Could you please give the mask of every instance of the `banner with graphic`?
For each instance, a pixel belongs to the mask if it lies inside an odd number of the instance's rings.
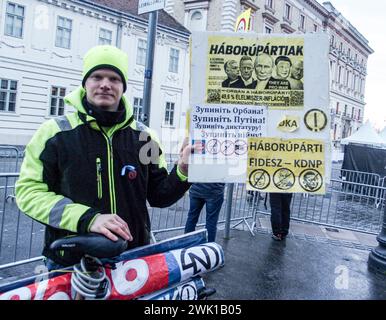
[[[194,277],[219,268],[224,265],[224,255],[221,246],[215,243],[207,243],[195,247],[180,249],[117,263],[115,269],[105,269],[108,280],[108,295],[104,298],[107,300],[128,300],[143,296],[188,280]],[[71,279],[73,272],[71,270],[64,274],[53,278],[40,281],[5,292],[0,292],[0,300],[72,300],[76,298],[75,292],[71,287]]]
[[[249,8],[249,9],[243,12],[237,17],[235,25],[235,32],[245,32],[250,30],[251,26],[250,22],[251,16],[251,8]]]
[[[138,298],[138,300],[198,300],[202,299],[201,296],[205,291],[206,287],[203,279],[199,276],[183,283],[178,284],[172,287],[158,291],[148,295]]]

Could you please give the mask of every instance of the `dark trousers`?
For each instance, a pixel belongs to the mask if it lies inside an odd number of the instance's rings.
[[[292,193],[270,193],[271,218],[271,222],[272,230],[274,234],[280,234],[287,235],[289,230],[290,220],[290,205],[292,197]]]
[[[224,198],[223,194],[209,198],[204,198],[196,197],[190,194],[190,207],[186,224],[185,229],[185,233],[194,231],[200,215],[200,213],[204,205],[206,205],[206,227],[208,234],[208,242],[214,242],[216,237],[217,228],[217,224],[220,212]]]

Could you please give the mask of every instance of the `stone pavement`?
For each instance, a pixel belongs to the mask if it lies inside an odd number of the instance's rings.
[[[260,217],[255,236],[251,235],[249,231],[232,229],[229,240],[224,240],[224,231],[218,231],[217,242],[223,246],[225,257],[225,267],[204,277],[207,287],[214,287],[218,292],[209,299],[230,300],[282,299],[287,300],[342,300],[351,299],[355,300],[386,299],[386,275],[375,274],[367,269],[367,262],[370,248],[377,244],[375,236],[355,233],[343,230],[328,230],[324,227],[307,224],[298,223],[291,221],[291,233],[285,241],[279,242],[272,240],[270,232],[269,217]],[[241,224],[238,229],[243,229]]]
[[[279,300],[364,300],[377,299],[386,300],[386,275],[375,274],[367,269],[367,262],[370,249],[377,245],[376,236],[345,230],[291,221],[290,233],[287,239],[281,242],[274,241],[271,237],[269,216],[259,215],[254,237],[248,230],[244,223],[231,230],[229,241],[224,239],[224,224],[220,225],[216,241],[223,246],[225,257],[225,266],[221,269],[204,276],[207,287],[214,287],[218,292],[208,299],[215,300],[258,300],[262,299]],[[26,265],[0,272],[0,276],[4,277],[0,282],[6,283],[34,270],[38,263],[31,265]],[[184,231],[179,230],[174,233],[160,234],[160,238],[168,238]]]
[[[296,238],[312,240],[334,244],[362,249],[370,249],[378,245],[376,239],[376,235],[356,232],[335,227],[327,227],[314,224],[298,222],[291,219],[290,231],[290,235]],[[271,232],[270,216],[261,216],[257,218],[257,228],[261,231]],[[245,226],[242,226],[245,230]]]

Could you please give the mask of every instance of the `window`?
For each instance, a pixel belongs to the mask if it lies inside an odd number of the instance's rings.
[[[189,27],[190,31],[200,31],[205,30],[205,26],[203,22],[203,16],[201,12],[199,11],[194,11],[191,16],[190,21]]]
[[[345,105],[344,110],[344,115],[345,115],[349,114],[347,112],[347,105]]]
[[[289,20],[291,19],[291,6],[289,4],[285,4],[285,15],[284,17]]]
[[[318,30],[318,25],[316,24],[314,24],[314,32],[317,32]]]
[[[361,118],[361,109],[358,109],[358,120],[362,119]]]
[[[179,73],[178,72],[179,54],[179,50],[172,48],[170,50],[169,68],[169,72]]]
[[[17,85],[17,81],[5,79],[0,79],[1,82],[0,87],[0,112],[15,112],[16,101]]]
[[[201,20],[202,18],[202,13],[199,11],[195,11],[191,16],[191,20]]]
[[[14,3],[8,2],[6,8],[5,31],[5,35],[11,36],[14,37],[22,38],[23,33],[24,11],[24,6],[19,5]]]
[[[343,67],[339,66],[338,73],[338,82],[340,85],[341,82],[342,68]]]
[[[112,43],[112,31],[101,28],[99,34],[99,44],[102,45],[111,45]]]
[[[51,89],[50,110],[50,116],[60,116],[64,114],[64,102],[63,98],[64,98],[66,94],[66,90],[65,88],[53,86]]]
[[[272,33],[272,28],[267,26],[265,26],[265,33],[270,34],[268,33]]]
[[[353,81],[352,89],[355,90],[356,90],[357,78],[357,77],[355,74]]]
[[[339,102],[337,102],[336,107],[336,114],[339,114]]]
[[[343,49],[343,44],[341,41],[339,49],[342,53]]]
[[[334,46],[335,44],[335,39],[334,35],[331,35],[331,39],[330,37],[331,41],[331,45]]]
[[[300,17],[300,22],[299,26],[303,31],[305,28],[305,16],[301,14]]]
[[[133,106],[133,113],[135,120],[140,121],[142,120],[143,108],[143,100],[142,98],[134,97]]]
[[[273,9],[273,0],[266,0],[266,6],[272,9]]]
[[[147,40],[139,39],[138,41],[137,52],[136,64],[141,65],[145,66],[146,60]]]
[[[63,48],[70,49],[71,40],[72,22],[72,21],[73,20],[58,16],[58,20],[56,34],[56,39],[55,46]]]
[[[164,124],[168,126],[173,126],[174,124],[174,119],[175,103],[170,102],[166,102],[165,115]]]
[[[334,136],[333,140],[338,140],[336,139],[337,129],[337,124],[334,124]]]
[[[355,109],[353,106],[352,109],[351,118],[353,118],[354,120]]]

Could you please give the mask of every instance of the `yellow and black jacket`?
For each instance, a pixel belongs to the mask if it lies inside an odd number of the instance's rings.
[[[86,233],[92,221],[98,213],[116,213],[127,222],[134,238],[129,247],[135,247],[149,243],[150,225],[146,202],[155,207],[167,207],[177,201],[188,189],[190,185],[177,167],[168,174],[165,160],[156,137],[148,128],[134,120],[132,108],[122,96],[122,101],[126,109],[126,117],[124,121],[109,128],[100,128],[93,117],[87,115],[81,101],[85,95],[84,89],[80,87],[65,98],[66,103],[76,108],[77,112],[49,120],[39,128],[26,148],[25,157],[16,186],[16,197],[19,208],[32,218],[46,225],[45,244],[43,254],[61,264],[61,259],[49,250],[49,245],[56,239],[77,233]]]

